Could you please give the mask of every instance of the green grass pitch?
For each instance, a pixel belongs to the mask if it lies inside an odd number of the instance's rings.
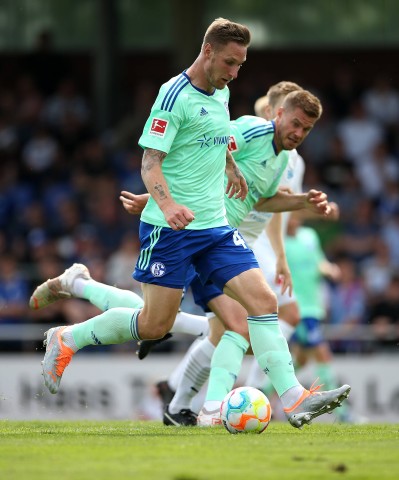
[[[231,435],[221,427],[211,429],[191,427],[165,427],[159,422],[142,422],[120,421],[95,422],[91,421],[66,422],[27,421],[23,422],[0,420],[0,478],[6,480],[65,480],[117,480],[121,479],[148,480],[224,480],[237,479],[244,480],[267,479],[362,479],[378,480],[399,478],[399,424],[376,425],[314,424],[301,430],[293,429],[289,424],[272,422],[263,434]]]

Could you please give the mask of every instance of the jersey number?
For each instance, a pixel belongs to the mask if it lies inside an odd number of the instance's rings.
[[[247,246],[244,240],[238,231],[236,231],[238,230],[234,231],[233,238],[234,244],[237,246],[241,246],[246,249],[247,249]]]

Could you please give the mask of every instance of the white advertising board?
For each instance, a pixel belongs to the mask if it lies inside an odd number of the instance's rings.
[[[154,385],[157,381],[165,379],[181,359],[181,355],[153,355],[140,362],[135,355],[106,353],[97,354],[80,352],[74,358],[65,372],[59,393],[52,396],[43,385],[40,362],[43,357],[36,355],[0,355],[0,419],[99,419],[161,419],[161,404],[155,393]],[[364,357],[352,356],[337,357],[334,361],[334,369],[340,382],[350,384],[352,388],[350,400],[355,413],[371,422],[399,422],[399,357],[394,355],[373,355]],[[315,378],[311,365],[298,374],[299,378],[309,386]],[[238,384],[243,384],[250,360],[247,356],[242,371],[238,380]]]

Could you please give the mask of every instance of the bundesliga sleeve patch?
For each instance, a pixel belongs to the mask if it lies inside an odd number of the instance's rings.
[[[153,118],[149,133],[151,135],[162,137],[165,135],[167,128],[169,122],[166,120],[157,118]]]
[[[232,135],[230,135],[229,143],[228,148],[228,149],[231,153],[234,152],[238,151],[238,148],[237,143],[235,137]]]

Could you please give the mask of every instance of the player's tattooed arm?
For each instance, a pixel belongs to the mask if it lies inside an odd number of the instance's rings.
[[[180,230],[185,228],[189,223],[193,221],[195,217],[193,212],[185,206],[177,204],[172,197],[166,180],[162,171],[162,163],[167,154],[155,149],[146,149],[143,155],[141,171],[143,180],[148,192],[155,201],[162,212],[169,226],[174,230]]]
[[[248,192],[248,187],[245,179],[230,152],[227,149],[226,154],[226,174],[228,178],[228,183],[226,189],[226,193],[230,199],[235,195],[234,199],[235,198],[239,198],[243,201],[246,197]]]
[[[141,170],[143,181],[148,191],[157,203],[167,200],[170,196],[169,190],[161,168],[162,163],[167,154],[163,152],[155,149],[148,148],[144,151]]]

